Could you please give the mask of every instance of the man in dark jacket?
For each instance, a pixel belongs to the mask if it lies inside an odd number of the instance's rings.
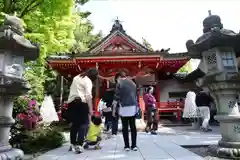
[[[110,129],[111,127],[112,131],[112,135],[114,136],[117,135],[118,127],[118,121],[119,119],[117,111],[116,110],[116,115],[114,118],[112,115],[112,105],[115,93],[115,85],[110,86],[110,88],[106,90],[102,99],[106,104],[107,108],[111,108],[110,112],[104,113],[104,116],[107,118],[105,119],[107,128],[105,129]],[[118,106],[117,107],[118,109]]]
[[[202,125],[201,128],[202,130],[208,132],[206,131],[211,131],[211,129],[209,127],[210,113],[210,109],[209,109],[211,104],[213,101],[213,100],[210,95],[209,95],[205,92],[204,91],[200,91],[196,96],[196,104],[198,107],[201,115],[203,119]]]

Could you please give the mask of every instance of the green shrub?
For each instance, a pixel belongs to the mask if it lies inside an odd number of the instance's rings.
[[[57,128],[59,131],[69,131],[70,130],[70,126],[68,122],[63,120],[59,121],[56,121],[51,123],[50,126],[51,127]]]
[[[43,152],[51,150],[62,146],[62,145],[65,141],[65,139],[62,133],[55,128],[47,127],[41,127],[34,131],[29,131],[22,133],[19,134],[20,144],[19,144],[15,146],[23,150],[26,154],[30,154],[39,152]]]

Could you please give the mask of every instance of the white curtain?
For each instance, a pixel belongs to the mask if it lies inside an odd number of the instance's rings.
[[[186,96],[184,107],[183,114],[183,118],[194,118],[199,116],[198,108],[197,107],[195,102],[196,98],[196,94],[194,92],[190,91],[189,91]]]
[[[42,117],[44,123],[50,123],[54,121],[59,121],[59,119],[56,111],[54,105],[53,101],[51,96],[45,96],[44,101],[43,99],[42,105],[40,109],[40,113]]]

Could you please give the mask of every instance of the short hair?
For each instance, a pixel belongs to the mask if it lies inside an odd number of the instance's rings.
[[[96,116],[96,115],[92,117],[92,121],[94,125],[98,126],[102,124],[102,120],[100,116]]]
[[[123,71],[116,73],[114,80],[115,78],[115,82],[117,82],[117,80],[119,77],[122,78],[126,77],[126,75],[124,71]]]

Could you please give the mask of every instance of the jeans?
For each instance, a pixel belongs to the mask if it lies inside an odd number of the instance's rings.
[[[131,134],[132,146],[131,146],[132,148],[136,147],[137,132],[136,127],[136,123],[135,119],[136,120],[135,116],[131,116],[133,117],[121,117],[122,123],[122,132],[125,145],[125,148],[129,148],[130,147],[129,144],[129,134],[128,129],[130,125]]]
[[[117,116],[115,117],[113,117],[112,122],[112,135],[117,135],[118,129],[118,123],[119,117]]]
[[[110,111],[109,113],[105,113],[105,125],[104,123],[105,127],[105,128],[107,131],[112,128],[112,117],[113,119],[112,114]]]
[[[88,104],[81,101],[81,99],[75,99],[73,102],[69,103],[68,111],[69,117],[69,119],[72,124],[71,128],[70,129],[70,138],[71,144],[76,145],[83,145],[84,139],[87,133],[88,128],[89,124],[89,111]]]
[[[146,129],[144,130],[149,131],[157,131],[158,127],[158,111],[156,110],[152,110],[154,109],[150,106],[147,106],[146,108],[147,112],[146,114],[147,122]]]
[[[199,106],[200,113],[202,118],[203,118],[202,127],[206,129],[209,127],[210,114],[210,110],[208,106]]]
[[[87,124],[80,124],[82,125],[74,123],[73,123],[70,130],[70,141],[72,145],[81,145],[82,147],[85,137],[86,137],[89,125]]]

